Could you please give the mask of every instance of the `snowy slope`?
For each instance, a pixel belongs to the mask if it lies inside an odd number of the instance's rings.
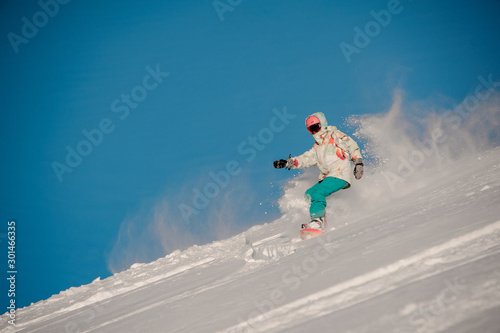
[[[69,290],[17,311],[18,324],[15,329],[2,320],[0,332],[318,332],[500,332],[500,203],[500,147],[461,154],[459,158],[443,160],[443,154],[455,140],[451,137],[440,148],[441,153],[427,156],[417,172],[408,172],[403,181],[390,185],[386,174],[398,164],[381,164],[385,173],[374,170],[352,188],[337,194],[329,200],[328,212],[330,230],[323,236],[307,241],[298,241],[298,229],[307,214],[307,204],[303,198],[303,191],[315,182],[316,171],[307,172],[290,181],[279,204],[284,216],[272,223],[256,226],[233,238],[174,252],[149,264],[135,264],[130,269],[103,280]],[[401,151],[392,147],[393,157],[395,162]],[[408,146],[403,136],[396,143]]]
[[[18,312],[18,332],[265,332],[303,332],[307,330],[345,332],[432,332],[436,331],[465,332],[498,332],[500,327],[499,313],[500,307],[500,149],[484,153],[479,168],[482,177],[472,177],[471,172],[479,166],[474,159],[460,165],[461,172],[450,171],[450,176],[366,217],[338,227],[317,239],[299,242],[286,216],[271,224],[255,227],[242,234],[227,240],[174,253],[149,264],[135,265],[129,270],[85,286],[70,289]]]

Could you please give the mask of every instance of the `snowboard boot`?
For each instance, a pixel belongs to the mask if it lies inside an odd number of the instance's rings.
[[[326,218],[324,217],[315,217],[317,218],[313,218],[308,224],[304,224],[302,225],[302,229],[315,229],[323,231],[325,231],[326,227]]]

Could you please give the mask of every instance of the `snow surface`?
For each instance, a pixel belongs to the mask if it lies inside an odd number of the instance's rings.
[[[272,223],[255,226],[243,233],[225,240],[172,253],[151,263],[139,264],[103,280],[97,279],[90,284],[64,291],[47,299],[17,311],[17,325],[15,329],[2,320],[0,332],[347,332],[500,332],[500,148],[466,149],[458,153],[453,145],[469,135],[469,142],[478,141],[474,133],[456,129],[448,132],[446,140],[435,145],[432,154],[426,154],[415,170],[401,168],[401,156],[408,158],[417,151],[406,132],[392,134],[397,138],[372,169],[368,167],[366,176],[349,190],[336,193],[329,199],[327,212],[329,229],[324,235],[307,241],[299,241],[299,227],[307,215],[307,203],[302,195],[316,180],[317,170],[308,171],[291,180],[284,188],[284,194],[279,203],[283,216]],[[395,104],[387,115],[355,120],[361,122],[357,136],[377,139],[374,130],[396,129],[401,107],[396,96]],[[377,151],[367,151],[375,157],[383,155]],[[376,149],[367,142],[367,150]],[[396,174],[404,177],[391,181]]]

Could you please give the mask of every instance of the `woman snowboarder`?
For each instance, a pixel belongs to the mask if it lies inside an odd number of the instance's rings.
[[[339,130],[334,126],[328,126],[325,115],[321,112],[317,112],[306,118],[306,126],[308,130],[313,136],[316,141],[311,149],[299,156],[287,158],[273,162],[275,168],[301,169],[311,167],[317,165],[320,171],[319,182],[310,188],[305,192],[306,196],[310,201],[310,212],[311,222],[302,225],[302,229],[316,229],[322,231],[326,229],[325,209],[327,204],[326,197],[340,190],[349,188],[352,181],[351,165],[350,161],[354,162],[354,169],[353,174],[356,179],[360,179],[363,174],[363,159],[358,144],[351,138]]]

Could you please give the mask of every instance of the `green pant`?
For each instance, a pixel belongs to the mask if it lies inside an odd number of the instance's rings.
[[[332,177],[327,177],[310,188],[305,192],[306,197],[311,201],[310,210],[310,214],[311,218],[320,217],[325,216],[326,201],[326,197],[338,191],[347,187],[348,183],[344,180]]]

